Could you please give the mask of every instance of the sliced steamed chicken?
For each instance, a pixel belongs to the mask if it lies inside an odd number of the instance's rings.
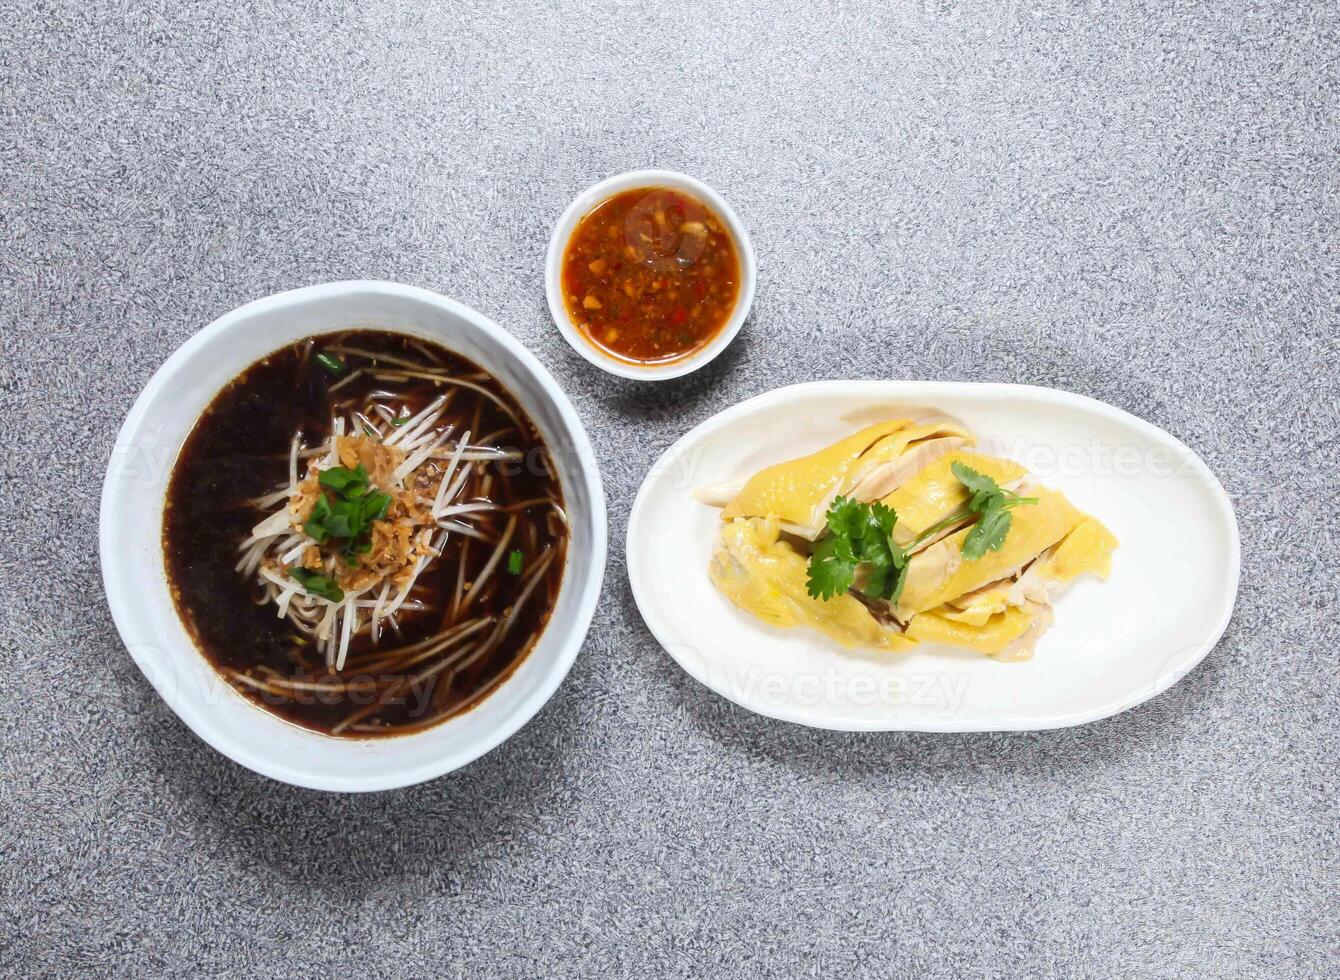
[[[1075,578],[1086,573],[1106,578],[1117,540],[1100,522],[1074,508],[1060,492],[1026,485],[1027,471],[1015,462],[972,452],[972,434],[949,418],[918,420],[898,419],[872,425],[818,452],[766,468],[741,483],[719,485],[698,492],[699,500],[722,507],[723,525],[708,569],[715,585],[737,606],[776,626],[810,626],[846,646],[901,650],[923,641],[969,648],[1002,660],[1027,660],[1036,641],[1052,621],[1051,601]],[[839,494],[863,502],[879,500],[897,512],[893,542],[912,551],[901,596],[896,604],[848,592],[825,601],[811,597],[806,589],[809,544],[826,534],[827,509]],[[999,548],[970,560],[962,548],[975,517],[966,511],[971,494],[951,469],[956,462],[1038,502],[1012,507],[1009,530]],[[950,525],[926,536],[927,531],[947,521]]]
[[[721,518],[728,521],[738,517],[776,517],[785,531],[813,541],[825,527],[825,515],[832,501],[841,494],[865,501],[875,500],[894,489],[936,458],[972,442],[966,429],[949,419],[934,419],[918,422],[902,419],[874,424],[833,445],[812,454],[768,467],[753,475],[725,505]],[[720,498],[709,489],[698,497],[708,503]]]
[[[1025,660],[1031,657],[1036,641],[1052,622],[1052,603],[1076,577],[1087,573],[1106,579],[1117,540],[1100,522],[1073,509],[1058,492],[1030,489],[1029,493],[1040,498],[1040,507],[1046,493],[1051,513],[1030,529],[1034,542],[1051,535],[1043,526],[1051,520],[1067,522],[1066,510],[1076,518],[1061,538],[1021,565],[1011,568],[1006,563],[1017,561],[1021,552],[1011,545],[1016,529],[1014,523],[1001,552],[987,554],[974,565],[996,554],[1010,552],[998,567],[1006,567],[1006,574],[909,617],[906,634],[913,639],[970,648],[1002,660]],[[948,579],[939,587],[942,593],[953,592],[956,588]],[[1034,507],[1015,508],[1013,521]],[[909,581],[920,556],[915,556],[909,569]]]
[[[1026,474],[1024,467],[1012,461],[956,449],[944,455],[927,465],[892,491],[882,497],[882,502],[896,511],[898,518],[893,537],[896,543],[905,547],[929,528],[945,520],[964,507],[970,496],[967,490],[951,471],[953,463],[960,462],[993,479],[1003,487],[1015,486]],[[954,530],[950,527],[941,535],[922,543],[926,547]]]
[[[1009,532],[999,550],[989,551],[976,560],[968,560],[962,553],[963,543],[971,528],[963,528],[913,556],[910,561],[905,585],[893,614],[905,623],[914,615],[934,608],[974,590],[1020,571],[1047,549],[1070,533],[1084,517],[1059,492],[1042,488],[1030,488],[1029,494],[1037,498],[1038,504],[1013,508]]]
[[[811,597],[806,590],[806,558],[779,539],[779,522],[775,517],[764,519],[736,519],[723,526],[709,564],[709,574],[716,587],[738,607],[778,627],[808,626],[818,630],[844,646],[896,650],[915,646],[899,629],[884,625],[859,600],[850,595],[837,596],[826,602]]]

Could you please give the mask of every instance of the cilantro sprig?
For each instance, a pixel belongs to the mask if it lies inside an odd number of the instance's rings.
[[[905,584],[909,559],[908,551],[893,541],[892,534],[898,518],[894,510],[878,501],[868,504],[837,496],[826,514],[828,533],[816,545],[807,565],[807,591],[812,597],[826,601],[855,589],[866,596],[897,603]],[[967,560],[978,560],[989,550],[1000,550],[1008,533],[1014,507],[1038,503],[1037,497],[1024,497],[1000,487],[994,479],[956,460],[950,469],[971,495],[963,508],[922,532],[911,544],[913,548],[939,532],[970,517],[976,519],[961,548]]]
[[[868,504],[837,496],[826,515],[830,534],[819,542],[808,563],[807,590],[812,597],[827,600],[850,591],[860,575],[860,592],[871,597],[896,602],[905,581],[908,559],[907,552],[893,541],[892,532],[897,520],[896,511],[879,502]]]
[[[976,515],[978,519],[963,542],[962,553],[970,560],[978,560],[989,550],[995,551],[1002,547],[1012,522],[1011,509],[1021,505],[1038,504],[1038,497],[1024,497],[1000,487],[995,480],[956,460],[951,466],[951,471],[971,494],[965,508],[969,514]]]

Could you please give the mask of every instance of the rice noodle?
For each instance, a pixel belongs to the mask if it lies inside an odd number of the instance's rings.
[[[377,669],[371,664],[399,661],[421,653],[426,650],[433,649],[459,636],[466,630],[480,623],[492,623],[497,618],[492,616],[483,616],[453,626],[414,643],[388,650],[374,650],[352,656],[348,663],[350,667],[365,670]]]
[[[515,528],[517,520],[514,514],[509,520],[493,552],[482,570],[466,592],[459,607],[459,612],[464,612],[469,606],[471,601],[478,595],[479,591],[498,565]]]
[[[538,562],[509,610],[495,630],[476,653],[466,662],[461,663],[458,669],[465,669],[474,661],[497,646],[505,637],[515,623],[520,612],[545,574],[556,553],[552,549],[548,549]]]
[[[423,365],[405,358],[401,358],[390,354],[374,352],[360,347],[343,345],[333,345],[326,349],[333,352],[360,356],[375,362],[380,361],[390,364],[394,364],[418,370],[424,370]]]
[[[403,671],[445,651],[485,628],[496,623],[496,617],[489,616],[479,618],[435,636],[428,642],[387,652],[371,660],[366,660],[356,666],[360,673],[373,673],[392,669]]]
[[[433,353],[425,344],[420,341],[412,339],[407,339],[407,343],[421,353],[423,357],[435,366],[440,366],[442,362],[439,356]]]
[[[439,522],[438,526],[446,530],[467,536],[482,541],[489,542],[495,540],[477,528],[455,521],[447,520]]]
[[[432,506],[431,511],[435,517],[439,516],[439,512],[444,503],[449,484],[461,460],[464,449],[471,436],[471,432],[467,430],[458,441],[454,452],[451,456],[446,470],[441,480],[437,494]]]
[[[436,515],[441,518],[483,512],[504,510],[501,506],[493,503],[479,502],[452,506],[444,508]]]
[[[260,688],[268,686],[300,691],[329,692],[333,693],[364,689],[376,686],[377,682],[373,680],[363,680],[341,681],[336,680],[304,681],[285,678],[274,674],[261,681],[239,672],[233,671],[232,676],[236,679]]]
[[[521,422],[511,408],[498,396],[482,386],[462,379],[436,375],[421,371],[406,370],[391,372],[374,371],[374,376],[380,379],[389,379],[398,377],[411,378],[420,378],[438,381],[439,383],[464,387],[472,390],[482,395],[497,405],[520,428]]]
[[[428,457],[432,451],[449,437],[450,429],[443,432],[428,446],[416,451],[410,456],[393,471],[392,479],[398,483],[404,480],[407,475],[419,467]]]
[[[296,494],[298,481],[298,454],[302,438],[302,433],[300,429],[294,435],[291,443],[289,459],[289,495]]]
[[[351,372],[328,388],[328,392],[332,393],[338,390],[357,378],[364,374],[364,370],[360,368]]]
[[[440,395],[417,414],[411,417],[409,422],[398,428],[387,437],[384,444],[390,446],[397,445],[431,425],[441,415],[441,409],[447,401],[447,395]]]
[[[546,504],[551,505],[557,505],[557,501],[551,497],[537,497],[511,503],[501,507],[500,509],[507,512],[512,512]]]
[[[462,542],[457,564],[457,573],[455,589],[451,606],[450,619],[453,623],[459,618],[460,605],[464,592],[465,573],[467,565],[467,560],[470,544],[469,539]]]

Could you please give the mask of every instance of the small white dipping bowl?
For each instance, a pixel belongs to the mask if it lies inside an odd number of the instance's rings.
[[[610,177],[586,189],[565,210],[554,227],[546,255],[545,286],[551,315],[563,336],[574,350],[589,362],[608,372],[622,377],[641,380],[666,380],[683,376],[710,362],[728,346],[739,332],[751,308],[756,280],[756,259],[747,231],[728,203],[705,183],[684,174],[668,170],[644,169]],[[570,320],[562,295],[562,266],[565,249],[578,223],[602,202],[619,193],[638,188],[666,188],[684,191],[702,200],[724,220],[737,247],[741,278],[735,307],[730,319],[710,343],[686,356],[665,363],[643,365],[620,359],[602,350],[579,332]]]
[[[468,764],[512,735],[542,707],[565,677],[586,635],[601,586],[606,559],[606,507],[595,455],[580,419],[555,380],[527,349],[491,320],[457,302],[427,290],[387,282],[355,281],[307,287],[257,300],[219,318],[191,338],[162,365],[136,401],[119,434],[105,478],[100,509],[99,548],[105,588],[115,623],[130,654],[164,700],[196,734],[228,757],[257,772],[291,784],[330,791],[379,791],[421,782]],[[496,377],[517,399],[541,431],[559,471],[571,532],[558,602],[541,637],[512,675],[476,707],[426,731],[401,737],[350,739],[325,736],[287,722],[235,693],[199,651],[179,617],[169,590],[161,542],[166,491],[178,452],[201,413],[220,390],[258,359],[305,337],[351,328],[383,329],[431,340],[477,363]]]

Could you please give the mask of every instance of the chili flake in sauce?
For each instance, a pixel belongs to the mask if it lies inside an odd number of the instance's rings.
[[[571,321],[596,347],[620,359],[640,363],[655,363],[679,359],[708,344],[731,318],[739,294],[740,270],[737,249],[725,222],[702,201],[682,191],[664,188],[642,188],[621,192],[603,202],[580,221],[567,244],[563,262],[562,285],[565,304]]]

